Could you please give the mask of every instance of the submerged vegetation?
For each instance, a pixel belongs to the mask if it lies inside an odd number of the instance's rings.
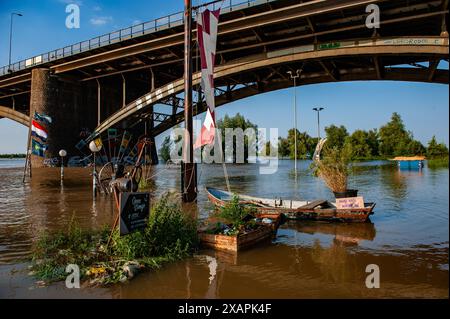
[[[114,283],[131,279],[138,271],[146,269],[156,269],[168,262],[179,260],[192,254],[198,243],[196,221],[183,213],[179,204],[171,195],[167,194],[152,206],[145,230],[120,237],[119,230],[115,230],[108,245],[110,231],[109,227],[105,227],[101,230],[82,230],[72,218],[67,230],[52,234],[44,233],[34,246],[32,271],[36,277],[47,282],[63,280],[67,277],[65,270],[66,266],[70,264],[77,264],[80,270],[80,279],[86,281],[91,285]]]
[[[427,164],[428,168],[434,169],[441,168],[448,168],[449,166],[449,157],[447,156],[448,157],[435,158],[427,160]]]

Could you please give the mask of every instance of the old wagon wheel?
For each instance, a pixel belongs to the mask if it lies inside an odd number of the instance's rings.
[[[110,183],[112,179],[114,172],[114,166],[112,162],[107,162],[101,169],[99,173],[99,180],[102,191],[106,194],[110,194]]]

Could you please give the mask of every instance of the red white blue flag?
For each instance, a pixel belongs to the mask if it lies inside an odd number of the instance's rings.
[[[43,126],[33,119],[32,122],[32,135],[41,138],[42,141],[46,141],[48,134],[46,130]]]
[[[204,123],[202,127],[200,137],[199,135],[194,145],[194,149],[214,142],[215,132],[215,105],[214,82],[214,70],[217,39],[217,34],[220,11],[220,9],[212,11],[207,9],[197,16],[197,38],[199,47],[201,62],[201,85],[205,98],[208,109]]]

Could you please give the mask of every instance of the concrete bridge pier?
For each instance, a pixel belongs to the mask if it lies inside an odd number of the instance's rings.
[[[58,151],[64,148],[68,153],[68,157],[75,155],[74,147],[79,138],[80,122],[81,111],[80,107],[82,95],[81,86],[74,81],[52,75],[50,69],[44,68],[37,68],[32,70],[30,100],[30,118],[32,118],[36,112],[50,116],[53,119],[51,124],[39,122],[47,131],[48,137],[45,142],[37,137],[30,138],[47,145],[47,150],[44,157],[31,154],[31,159],[32,167],[37,168],[44,167],[44,158],[59,158]],[[30,139],[30,150],[33,145]]]

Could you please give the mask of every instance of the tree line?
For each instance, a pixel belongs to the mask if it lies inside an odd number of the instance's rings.
[[[449,152],[447,146],[443,143],[438,143],[434,135],[425,147],[420,141],[414,139],[413,133],[407,130],[400,115],[394,111],[391,117],[390,121],[378,129],[364,130],[357,130],[350,134],[344,125],[331,125],[325,128],[327,140],[327,147],[343,149],[350,154],[352,159],[366,159],[389,158],[397,156],[408,156],[423,155],[429,158],[436,158],[447,157]],[[305,132],[301,132],[297,131],[297,158],[310,158],[314,152],[318,139],[310,136]],[[278,153],[280,157],[284,157],[295,158],[295,133],[294,129],[290,129],[286,138],[279,138],[278,143]]]
[[[325,131],[327,139],[326,144],[327,148],[336,148],[344,150],[354,160],[363,160],[389,158],[397,156],[408,156],[423,155],[430,159],[448,157],[449,150],[444,143],[438,143],[434,135],[425,147],[420,141],[414,139],[413,133],[407,130],[400,115],[394,111],[391,117],[390,121],[378,129],[363,130],[359,129],[350,134],[345,126],[332,125],[325,127]],[[305,132],[296,131],[293,129],[289,129],[287,138],[279,137],[278,142],[278,156],[285,158],[295,158],[295,134],[297,139],[297,159],[306,159],[311,158],[318,141],[318,137],[312,137]],[[235,116],[231,117],[227,115],[222,119],[217,121],[217,128],[221,129],[222,137],[222,147],[225,153],[225,128],[229,128],[233,129],[240,128],[244,131],[249,128],[257,130],[257,125],[253,123],[237,112]],[[170,157],[170,151],[173,147],[173,143],[168,135],[164,140],[160,151],[160,155],[166,162]],[[258,138],[252,142],[245,136],[244,147],[246,161],[248,157],[248,148],[258,143]],[[261,154],[270,155],[270,151],[273,146],[268,141],[260,151]],[[232,145],[234,149],[233,153],[236,154],[236,145]]]

